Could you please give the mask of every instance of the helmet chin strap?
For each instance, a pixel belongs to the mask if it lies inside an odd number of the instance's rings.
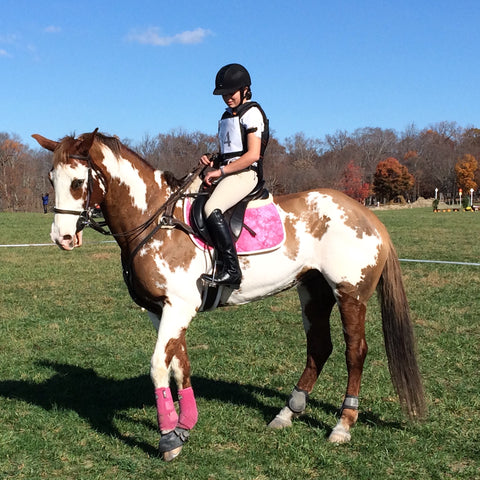
[[[240,89],[240,102],[238,106],[233,109],[233,111],[236,111],[238,107],[244,103],[245,99],[245,91],[246,87],[244,87]]]

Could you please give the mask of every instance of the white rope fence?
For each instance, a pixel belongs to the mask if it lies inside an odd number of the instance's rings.
[[[468,262],[449,261],[433,260],[408,259],[398,259],[402,262],[410,262],[423,263],[444,264],[455,265],[476,266],[480,266],[480,263]]]
[[[37,247],[54,246],[58,248],[56,244],[52,243],[42,243],[37,244],[31,243],[33,244],[0,244],[0,248],[19,247]],[[108,243],[117,243],[113,240],[109,240],[111,241],[88,242],[83,242],[83,245],[95,244]]]
[[[465,266],[480,266],[480,263],[470,262],[448,261],[436,260],[414,259],[404,259],[400,258],[399,261],[403,262],[424,263],[435,264],[462,265]],[[33,243],[29,244],[0,244],[0,248],[6,248],[17,247],[15,248],[24,247],[34,247],[57,246],[53,243],[42,243],[36,244]],[[113,243],[117,243],[113,240],[107,240],[109,241],[89,242],[84,242],[84,245],[94,244]]]

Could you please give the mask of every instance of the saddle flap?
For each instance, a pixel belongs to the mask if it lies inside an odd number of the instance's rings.
[[[188,218],[189,223],[200,238],[204,240],[206,244],[213,245],[212,241],[207,228],[205,220],[204,209],[205,204],[209,197],[207,194],[197,196],[191,205],[190,212]]]

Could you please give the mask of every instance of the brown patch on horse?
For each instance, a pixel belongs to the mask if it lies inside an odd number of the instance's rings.
[[[300,240],[297,230],[297,223],[300,221],[305,223],[307,231],[318,240],[328,231],[328,224],[331,219],[325,215],[319,217],[316,209],[312,209],[310,204],[304,195],[300,197],[298,194],[291,194],[283,196],[277,198],[280,207],[288,214],[284,223],[286,235],[285,247],[289,258],[294,260],[298,254]]]
[[[178,338],[171,338],[168,342],[165,348],[166,359],[165,360],[166,365],[169,365],[174,357],[178,360],[180,368],[183,374],[183,382],[182,387],[183,389],[191,387],[190,368],[190,362],[187,354],[186,341],[186,333],[187,329],[183,327]]]
[[[167,284],[166,278],[158,272],[158,268],[150,255],[146,256],[136,255],[133,260],[133,285],[132,285],[136,295],[153,303],[158,303],[162,305],[171,304],[164,286]]]
[[[248,256],[242,255],[240,256],[239,257],[239,261],[242,269],[244,270],[250,267],[250,260]]]
[[[294,194],[290,194],[288,195],[281,196],[276,199],[281,209],[282,209],[287,213],[287,217],[285,218],[284,225],[286,235],[284,247],[286,250],[286,254],[292,261],[298,256],[299,244],[297,236],[297,230],[296,225],[300,218],[301,214],[306,208],[306,201],[302,198],[298,198],[298,195]]]
[[[299,248],[299,244],[297,239],[296,222],[299,220],[294,220],[289,217],[288,216],[285,220],[284,224],[286,236],[284,247],[286,249],[286,253],[287,257],[293,260],[297,258]]]
[[[331,220],[331,218],[325,215],[321,216],[323,217],[319,217],[307,223],[309,230],[308,228],[309,233],[313,236],[318,240],[327,232],[328,228],[328,224]]]
[[[162,257],[168,258],[168,267],[172,273],[179,269],[186,271],[188,271],[196,254],[196,248],[194,244],[187,233],[178,229],[166,229],[160,231],[155,238],[163,242],[159,255]],[[181,206],[179,204],[174,211],[174,218],[181,219],[183,214]]]
[[[61,164],[74,165],[78,163],[78,161],[70,158],[69,156],[77,153],[76,145],[77,147],[78,143],[76,138],[72,136],[67,136],[60,140],[57,147],[54,152],[53,163],[53,169],[57,168]]]
[[[365,359],[368,351],[368,347],[365,337],[365,328],[366,304],[357,299],[354,295],[349,294],[344,291],[340,291],[338,297],[338,303],[343,327],[343,331],[346,344],[346,360],[348,372],[348,379],[346,393],[354,396],[358,396],[360,391],[361,378]]]

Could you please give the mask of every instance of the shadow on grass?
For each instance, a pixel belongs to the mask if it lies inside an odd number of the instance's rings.
[[[157,449],[150,444],[122,434],[115,425],[115,418],[127,418],[120,412],[127,409],[141,409],[145,406],[154,405],[153,388],[148,375],[120,380],[99,376],[94,370],[66,364],[45,361],[37,363],[39,366],[52,369],[56,372],[47,380],[41,383],[37,383],[26,380],[8,380],[0,381],[0,395],[6,398],[22,400],[47,410],[61,409],[74,411],[98,432],[118,439],[130,446],[142,449],[147,454],[152,456],[157,454]],[[267,423],[276,415],[287,400],[288,396],[275,390],[257,386],[234,383],[193,376],[192,381],[197,398],[201,398],[245,406],[261,411]],[[327,435],[331,432],[331,427],[307,415],[297,419],[312,427],[325,430]],[[319,409],[331,414],[338,410],[333,405],[310,399],[308,408]],[[396,429],[400,424],[385,422],[369,412],[367,421],[376,425]],[[259,400],[259,396],[278,399],[278,406],[272,407]],[[145,426],[156,431],[158,426],[152,422],[144,422]]]

